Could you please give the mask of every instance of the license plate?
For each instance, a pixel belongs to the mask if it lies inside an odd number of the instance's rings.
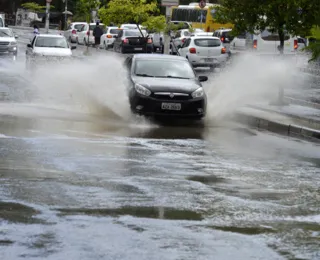
[[[207,62],[213,62],[215,60],[212,58],[205,58],[204,61]]]
[[[144,48],[134,48],[134,50],[138,50],[136,51],[141,50]]]
[[[177,110],[175,111],[181,110],[181,104],[179,103],[162,103],[162,106],[161,106],[163,110]]]

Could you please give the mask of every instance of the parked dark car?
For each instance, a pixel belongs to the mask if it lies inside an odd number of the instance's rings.
[[[119,32],[119,33],[114,42],[114,47],[113,45],[114,51],[115,51],[123,53],[152,53],[154,48],[153,46],[152,39],[148,37],[147,33],[145,30],[133,29],[124,29]]]
[[[130,106],[133,113],[149,116],[166,116],[182,118],[199,119],[203,118],[206,114],[207,98],[201,82],[207,81],[208,77],[204,76],[196,77],[195,72],[186,58],[178,56],[155,54],[136,54],[126,59],[125,64],[128,70],[129,82],[128,91]]]

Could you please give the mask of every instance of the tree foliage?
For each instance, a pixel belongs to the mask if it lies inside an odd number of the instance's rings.
[[[147,21],[152,15],[158,12],[157,0],[153,0],[148,2],[148,4],[146,0],[112,0],[104,7],[100,8],[99,13],[100,18],[104,24],[108,24],[113,23],[119,25],[125,23],[136,23],[141,24]]]
[[[74,18],[78,18],[80,20],[82,19],[89,23],[91,19],[91,11],[94,10],[98,9],[100,6],[100,1],[98,0],[78,0],[76,4],[76,17]]]
[[[280,40],[280,46],[283,50],[285,32],[294,35],[309,34],[311,28],[316,23],[317,13],[315,10],[320,10],[320,1],[316,0],[245,0],[239,1],[235,4],[234,0],[221,0],[221,6],[217,8],[216,17],[217,21],[223,23],[230,22],[234,24],[234,29],[236,33],[240,33],[246,31],[253,33],[258,30],[261,31],[267,28],[272,31],[278,33]]]
[[[35,2],[28,2],[21,5],[24,8],[29,10],[33,12],[41,12],[45,10],[46,8],[46,6],[41,5]],[[51,6],[49,7],[53,8],[55,7]]]

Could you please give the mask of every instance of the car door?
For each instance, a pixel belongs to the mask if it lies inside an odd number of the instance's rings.
[[[78,41],[80,44],[84,44],[84,40],[86,36],[87,38],[87,34],[88,28],[89,27],[86,23],[81,29],[80,33],[79,31]]]
[[[34,48],[35,41],[37,37],[38,36],[34,36],[33,40],[31,41],[30,45],[28,44],[26,51],[26,55],[28,56],[32,55],[33,51],[33,46]]]
[[[187,57],[188,49],[189,46],[191,42],[191,38],[187,38],[189,39],[186,39],[182,46],[179,50],[179,52],[180,56],[185,57]]]

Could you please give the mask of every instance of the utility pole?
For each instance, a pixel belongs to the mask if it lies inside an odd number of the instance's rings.
[[[64,19],[65,20],[64,25],[64,30],[67,30],[67,19],[68,5],[68,0],[62,0],[63,2],[64,3],[65,3]]]
[[[178,6],[179,4],[179,0],[162,0],[161,3],[161,5],[166,7],[166,24],[168,29],[170,23],[171,17],[171,7],[174,6]],[[164,50],[163,53],[165,54],[169,54],[170,48],[170,30],[169,32],[165,32],[164,37],[164,47],[163,45]]]
[[[46,0],[46,17],[45,24],[45,28],[47,35],[49,32],[49,26],[50,10],[50,3],[53,1],[51,0]]]

